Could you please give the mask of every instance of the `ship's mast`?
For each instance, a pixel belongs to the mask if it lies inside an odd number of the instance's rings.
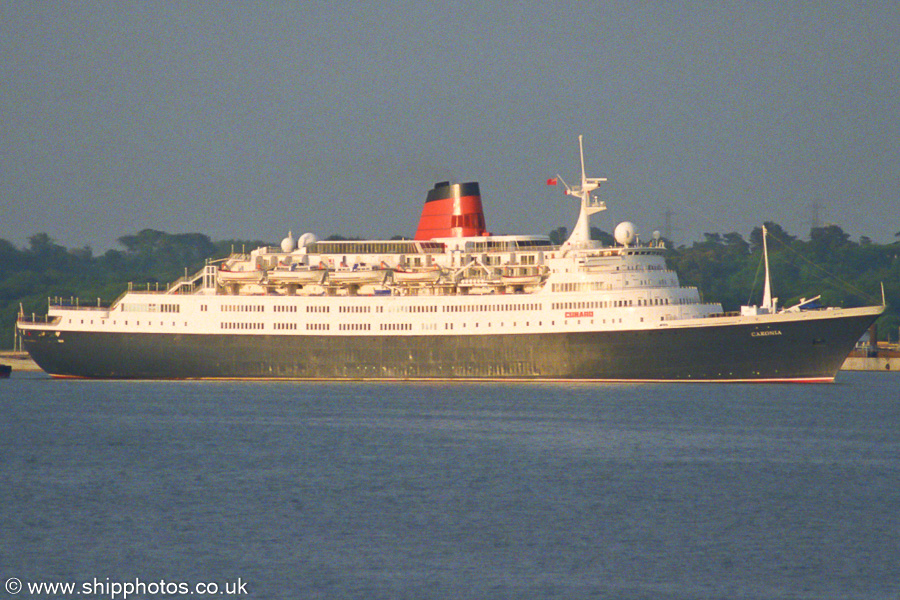
[[[589,216],[606,209],[605,202],[599,200],[590,193],[599,188],[600,184],[606,182],[607,178],[587,178],[585,172],[582,135],[579,135],[579,143],[581,163],[581,186],[566,186],[566,194],[580,198],[581,204],[579,218],[570,236],[564,245],[567,246],[582,247],[590,245],[590,225]]]
[[[762,304],[762,308],[766,309],[771,313],[775,313],[775,303],[772,298],[769,265],[767,247],[767,230],[764,224],[762,228],[765,271],[765,278]]]

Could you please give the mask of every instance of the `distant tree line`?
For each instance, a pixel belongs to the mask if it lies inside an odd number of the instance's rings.
[[[117,239],[123,249],[113,249],[95,257],[90,247],[69,249],[57,244],[46,232],[30,236],[28,247],[21,249],[0,238],[0,348],[12,348],[14,323],[21,306],[25,313],[45,314],[49,297],[78,297],[83,304],[109,304],[125,291],[129,283],[165,286],[185,274],[197,272],[207,260],[224,258],[234,251],[242,251],[273,244],[256,240],[227,240],[215,242],[200,233],[172,234],[148,229]],[[863,236],[857,243],[836,224],[812,229],[808,241],[792,236],[775,223],[765,223],[769,233],[768,245],[774,292],[783,307],[820,294],[825,305],[850,307],[881,302],[881,283],[889,306],[887,314],[879,320],[879,339],[896,339],[900,320],[900,242],[877,244]],[[706,233],[703,240],[677,247],[665,239],[667,265],[678,273],[681,285],[697,286],[704,301],[721,302],[726,311],[738,310],[741,305],[760,302],[763,283],[761,228],[755,228],[746,241],[739,233]],[[592,237],[607,245],[615,244],[611,234],[592,227]],[[548,233],[553,243],[562,243],[567,237],[567,228],[561,227]],[[333,235],[328,239],[354,239]]]
[[[186,270],[191,274],[202,268],[207,259],[225,258],[233,251],[249,250],[267,244],[260,241],[228,240],[212,242],[208,236],[199,233],[171,234],[151,229],[145,229],[136,234],[117,238],[123,249],[112,249],[99,256],[94,256],[91,247],[69,249],[57,244],[46,232],[32,235],[26,248],[18,249],[8,241],[0,239],[0,348],[11,348],[14,341],[13,327],[20,308],[27,314],[46,314],[49,297],[78,298],[83,305],[110,304],[126,290],[130,281],[138,285],[165,286],[183,276]]]

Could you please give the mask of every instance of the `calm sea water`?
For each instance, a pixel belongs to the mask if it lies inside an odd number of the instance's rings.
[[[830,598],[895,599],[900,595],[900,375],[843,373],[836,385],[349,384],[55,381],[38,374],[18,374],[0,384],[0,584],[15,576],[20,582],[185,582],[243,583],[247,598],[516,598]],[[96,586],[86,598],[110,598]],[[15,598],[38,597],[24,588]]]

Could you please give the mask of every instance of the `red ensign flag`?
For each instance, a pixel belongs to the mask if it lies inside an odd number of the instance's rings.
[[[549,178],[551,179],[547,179],[547,185],[557,185],[557,179],[555,178]]]

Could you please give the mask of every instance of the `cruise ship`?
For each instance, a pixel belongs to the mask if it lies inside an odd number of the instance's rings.
[[[664,245],[657,234],[642,242],[629,222],[616,225],[613,246],[603,246],[590,238],[590,216],[606,209],[595,193],[606,178],[586,178],[580,137],[581,183],[563,188],[581,206],[577,222],[565,243],[555,244],[546,236],[490,234],[486,228],[478,183],[437,183],[427,196],[413,240],[320,241],[313,234],[287,235],[279,247],[262,247],[217,261],[163,289],[129,289],[108,307],[51,301],[46,316],[20,315],[17,324],[23,345],[41,368],[54,377],[171,379],[426,380],[583,380],[624,382],[832,382],[852,347],[885,307],[812,308],[814,301],[780,309],[770,290],[768,270],[762,303],[727,315],[720,304],[703,302],[696,288],[680,286],[677,274],[666,266]]]

